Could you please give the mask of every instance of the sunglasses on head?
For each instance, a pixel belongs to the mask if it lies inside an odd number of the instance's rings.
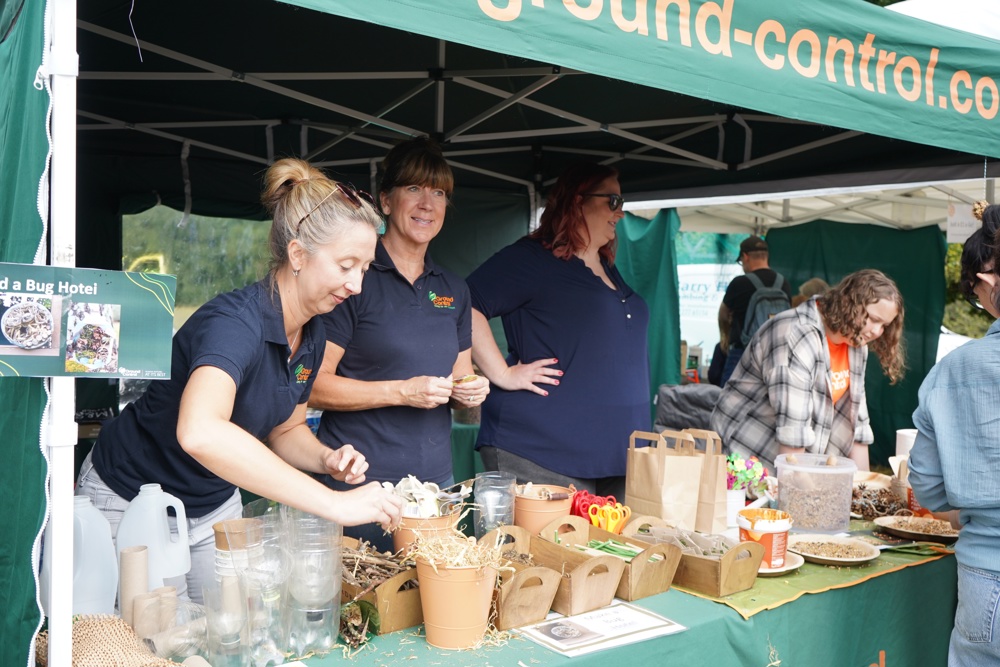
[[[608,198],[608,206],[611,211],[617,211],[621,209],[625,200],[621,195],[613,193],[583,193],[583,196],[588,197],[603,197]]]
[[[300,219],[296,226],[296,236],[299,233],[302,223],[336,192],[340,192],[346,200],[352,204],[355,208],[360,209],[366,200],[377,212],[378,209],[371,195],[364,191],[354,188],[353,185],[340,182],[334,182],[334,189],[324,197],[306,214]]]

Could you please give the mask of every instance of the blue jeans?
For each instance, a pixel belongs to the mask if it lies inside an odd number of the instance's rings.
[[[1000,599],[1000,573],[970,568],[958,563],[958,604],[955,617],[955,623],[950,640],[948,662],[949,667],[993,667],[1000,664],[1000,631],[997,627],[998,618],[997,610]]]
[[[216,551],[213,525],[217,522],[242,516],[242,499],[237,489],[226,502],[205,516],[187,519],[191,565],[191,569],[186,576],[166,579],[163,584],[176,586],[178,597],[183,600],[188,600],[201,604],[203,600],[202,589],[207,582],[215,578],[215,561]],[[112,537],[116,537],[119,524],[129,503],[106,485],[95,470],[89,453],[83,463],[79,474],[76,495],[87,496],[110,524]],[[176,530],[174,517],[169,517],[171,529]]]
[[[725,386],[726,383],[736,369],[742,356],[746,349],[744,349],[731,346],[727,355],[724,369],[721,378],[721,386]]]

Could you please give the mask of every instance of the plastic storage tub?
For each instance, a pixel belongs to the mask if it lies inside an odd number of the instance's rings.
[[[824,454],[803,454],[783,455],[776,457],[775,464],[777,469],[779,496],[778,508],[791,515],[793,522],[792,532],[810,532],[833,533],[847,531],[849,527],[853,480],[857,465],[847,457]]]

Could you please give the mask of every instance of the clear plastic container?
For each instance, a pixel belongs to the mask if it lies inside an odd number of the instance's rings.
[[[792,532],[834,533],[847,531],[849,527],[853,480],[857,465],[847,457],[824,454],[778,455],[775,462],[778,480],[778,508],[791,515],[793,521]]]
[[[113,614],[118,586],[118,564],[109,523],[87,496],[74,496],[73,593],[72,614]],[[41,597],[43,608],[47,615],[53,555],[46,543],[40,579]]]
[[[145,484],[140,487],[140,491],[125,510],[117,531],[116,546],[119,557],[123,548],[145,544],[148,548],[148,589],[152,590],[164,585],[164,579],[186,575],[191,566],[186,515],[182,501],[170,494],[164,492],[159,484]],[[176,522],[170,521],[167,514],[168,507],[175,510]],[[176,533],[172,532],[171,523],[176,524]]]

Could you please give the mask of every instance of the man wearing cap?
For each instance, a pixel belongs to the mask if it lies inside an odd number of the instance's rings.
[[[745,349],[741,339],[748,308],[752,296],[757,289],[749,277],[745,275],[736,277],[730,282],[720,306],[719,317],[720,323],[729,322],[729,349],[720,384],[725,385],[735,369]],[[769,267],[768,245],[760,236],[750,236],[741,243],[737,263],[741,264],[745,274],[754,274],[765,287],[774,287],[780,275]],[[791,292],[788,281],[782,277],[780,287],[787,295],[790,302]]]

